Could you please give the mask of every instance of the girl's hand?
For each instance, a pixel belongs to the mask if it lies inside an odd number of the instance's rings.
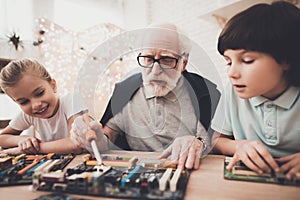
[[[279,168],[277,164],[270,153],[267,150],[261,142],[255,141],[245,140],[241,140],[243,141],[237,141],[239,145],[236,145],[236,150],[233,157],[232,161],[228,164],[227,169],[231,170],[235,164],[239,161],[241,161],[248,167],[258,173],[269,172],[271,172],[271,168],[277,172],[279,171]]]
[[[31,136],[20,136],[21,138],[18,143],[18,146],[20,150],[21,151],[25,153],[34,154],[38,153],[39,149],[39,145],[40,141],[36,138]]]
[[[1,153],[11,155],[19,155],[24,153],[26,152],[24,152],[18,147],[11,147],[13,148],[9,148],[1,151]]]
[[[300,178],[300,153],[296,153],[291,155],[282,157],[275,160],[278,162],[281,164],[282,164],[280,168],[280,172],[286,172],[286,178],[290,180],[294,177]]]

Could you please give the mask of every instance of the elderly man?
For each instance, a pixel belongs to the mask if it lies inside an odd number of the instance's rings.
[[[116,84],[115,89],[101,121],[101,125],[93,125],[92,129],[96,130],[98,137],[98,145],[101,150],[107,149],[106,140],[108,138],[112,142],[123,148],[140,151],[162,151],[161,158],[171,156],[171,160],[181,168],[185,167],[190,169],[199,167],[201,155],[206,146],[205,142],[202,138],[207,138],[208,131],[213,113],[220,96],[214,84],[198,75],[186,71],[190,49],[188,39],[179,33],[176,26],[172,24],[160,24],[158,25],[153,25],[146,30],[142,40],[143,48],[137,57],[138,65],[143,68],[141,73],[135,74],[120,83]],[[78,130],[74,130],[75,135],[80,135]],[[85,143],[83,138],[80,139],[81,143]]]

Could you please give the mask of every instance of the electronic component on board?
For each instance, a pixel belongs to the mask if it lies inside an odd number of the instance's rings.
[[[44,168],[43,169],[42,171],[45,172],[49,172],[53,170],[51,169],[59,163],[59,159],[55,159],[50,161],[52,162]]]
[[[136,175],[140,174],[140,169],[141,171],[142,165],[140,164],[133,169],[133,170],[126,174],[126,176],[124,176],[121,180],[121,187],[124,187],[126,183],[130,182],[130,180],[134,178]]]
[[[167,169],[169,168],[176,169],[177,165],[173,163],[169,160],[165,159],[142,159],[140,162],[144,167],[156,169]]]
[[[33,173],[35,173],[35,170],[46,162],[47,160],[48,159],[44,158],[42,160],[33,167],[26,171],[26,175],[28,176],[32,176]]]
[[[300,180],[299,178],[295,178],[291,180],[289,180],[285,177],[284,173],[275,173],[273,170],[269,173],[265,172],[261,174],[257,173],[249,168],[243,163],[240,161],[236,163],[230,171],[226,169],[227,166],[232,159],[232,157],[225,157],[224,164],[224,179],[235,180],[250,181],[255,182],[270,183],[287,185],[291,185],[300,186]]]
[[[139,159],[135,156],[122,156],[110,154],[102,154],[102,159],[103,165],[107,166],[122,167],[135,167],[138,160]],[[94,165],[92,166],[98,165],[98,163],[94,157],[90,155],[87,155],[85,158],[87,166],[88,165]]]
[[[181,173],[182,170],[180,169],[176,169],[175,173],[173,175],[172,179],[170,181],[170,190],[173,192],[175,192],[177,188],[177,186]]]
[[[5,157],[1,157],[0,162],[3,161],[2,166],[0,170],[0,186],[8,186],[17,185],[32,184],[33,180],[37,182],[37,181],[42,173],[45,173],[58,170],[62,170],[74,157],[74,154],[62,155],[57,155],[53,153],[42,155],[29,155],[23,154],[16,156],[2,155]],[[35,188],[37,189],[39,185],[35,184]]]
[[[5,158],[0,158],[0,170],[6,169],[7,168],[11,166],[12,166],[13,162],[12,163],[12,158],[10,157],[3,157]]]
[[[54,172],[42,173],[40,176],[41,181],[56,182],[63,182],[65,177],[65,173],[59,170],[58,170]]]
[[[172,168],[168,168],[164,173],[163,175],[159,180],[159,189],[160,191],[164,191],[166,190],[168,181],[169,181],[172,174]]]
[[[104,165],[98,166],[97,161],[90,155],[84,156],[84,161],[76,166],[68,169],[64,172],[60,172],[59,176],[54,172],[42,173],[33,180],[34,187],[39,190],[57,192],[62,191],[68,193],[96,196],[110,198],[143,199],[159,199],[164,200],[183,199],[190,172],[190,171],[186,169],[180,170],[172,167],[166,168],[166,163],[170,163],[163,160],[147,159],[139,159],[135,157],[129,156],[102,154],[102,157]],[[119,164],[119,162],[125,162],[126,164]],[[134,162],[129,161],[134,159]],[[109,166],[110,163],[114,166]]]
[[[58,162],[53,165],[54,166],[50,169],[53,171],[59,170],[63,170],[72,160],[75,156],[76,155],[70,154],[66,155],[61,155],[58,159],[57,157]]]
[[[25,161],[26,160],[22,159],[20,160],[15,164],[5,169],[0,172],[0,183],[2,183],[6,177],[11,175],[13,172],[14,171],[19,169],[23,166],[24,166]]]
[[[21,159],[25,159],[26,154],[21,154],[13,158],[13,164],[15,164]]]
[[[36,173],[40,172],[44,170],[45,167],[46,169],[46,165],[47,166],[51,163],[52,163],[53,160],[47,160],[44,162],[35,169],[34,168],[34,173]]]
[[[43,157],[39,157],[35,159],[31,162],[31,163],[26,166],[18,171],[17,173],[18,175],[22,175],[30,169],[32,168],[40,162]]]

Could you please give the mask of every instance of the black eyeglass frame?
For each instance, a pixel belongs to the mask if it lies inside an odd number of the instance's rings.
[[[160,68],[165,70],[174,69],[176,68],[179,60],[184,54],[183,52],[183,54],[178,57],[180,58],[169,57],[167,58],[174,59],[176,61],[175,66],[170,68],[171,67],[163,67],[160,62],[160,60],[164,57],[157,59],[156,59],[151,56],[144,56],[140,55],[143,53],[139,53],[137,57],[138,64],[142,67],[145,68],[153,68],[155,62],[157,62],[159,64]],[[146,66],[145,66],[141,64],[139,59],[141,58],[149,58],[153,60],[152,65]]]

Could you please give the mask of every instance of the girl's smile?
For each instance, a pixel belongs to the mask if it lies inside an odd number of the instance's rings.
[[[55,79],[49,82],[40,78],[28,74],[24,74],[21,80],[17,83],[15,87],[7,89],[7,94],[19,105],[23,112],[29,115],[34,117],[45,118],[49,118],[53,116],[57,111],[59,105],[59,101],[55,93],[56,88],[56,84]]]

